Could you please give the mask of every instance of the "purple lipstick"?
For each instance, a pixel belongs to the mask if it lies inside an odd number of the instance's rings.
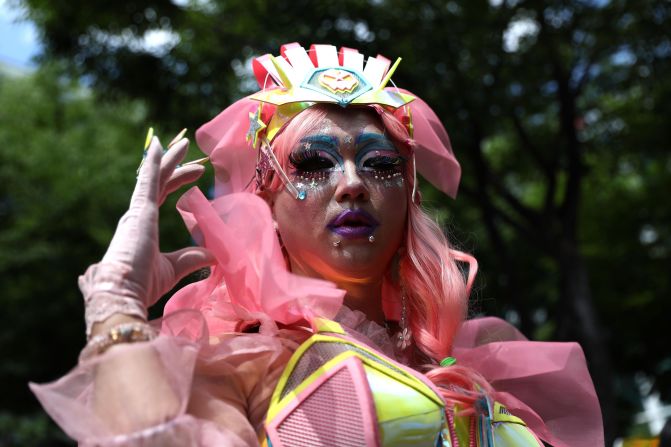
[[[367,212],[361,209],[346,209],[336,216],[327,226],[329,230],[340,237],[349,239],[364,238],[371,236],[379,224],[379,222]]]

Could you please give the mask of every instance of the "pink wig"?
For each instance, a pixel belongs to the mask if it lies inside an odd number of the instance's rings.
[[[453,249],[438,225],[421,207],[418,200],[413,200],[412,193],[415,180],[412,169],[405,169],[405,176],[408,198],[408,214],[404,249],[399,246],[398,272],[390,272],[385,279],[383,302],[391,302],[399,309],[401,293],[405,293],[408,305],[408,322],[414,338],[414,343],[419,353],[413,361],[417,367],[421,363],[427,377],[438,386],[449,407],[457,404],[464,414],[472,412],[474,402],[481,393],[491,391],[491,387],[481,375],[469,368],[457,365],[446,367],[437,366],[441,360],[451,355],[455,336],[466,316],[470,289],[477,270],[477,263],[473,257]],[[338,106],[326,105],[317,105],[303,111],[284,128],[273,141],[272,146],[278,160],[285,170],[289,169],[288,155],[301,137],[318,126],[329,110]],[[394,114],[379,106],[369,106],[365,108],[377,112],[386,131],[403,156],[412,161],[414,144],[405,127]],[[262,188],[274,191],[283,188],[281,180],[270,171],[264,177]],[[469,266],[467,278],[462,274],[457,262],[466,262]],[[398,319],[398,314],[386,318]]]

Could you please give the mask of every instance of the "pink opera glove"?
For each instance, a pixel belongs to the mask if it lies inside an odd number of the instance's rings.
[[[87,336],[91,334],[91,328],[94,323],[103,321],[114,314],[123,314],[146,319],[146,310],[168,291],[186,274],[211,264],[214,258],[206,249],[199,247],[189,247],[170,253],[161,253],[159,249],[158,232],[159,206],[169,194],[183,185],[194,181],[202,175],[204,167],[197,164],[177,167],[186,154],[188,147],[188,140],[184,138],[170,145],[168,150],[164,155],[159,141],[155,136],[151,141],[145,160],[140,170],[128,210],[121,218],[108,249],[100,263],[92,265],[79,279],[79,286],[85,299]]]

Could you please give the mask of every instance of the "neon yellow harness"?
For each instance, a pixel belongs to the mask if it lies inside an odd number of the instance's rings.
[[[422,375],[394,361],[349,337],[338,323],[328,320],[320,320],[316,323],[318,331],[300,346],[290,359],[275,389],[271,399],[265,425],[267,437],[263,441],[263,445],[269,447],[343,446],[362,447],[452,447],[467,445],[472,430],[469,417],[454,418],[454,444],[452,443],[443,400],[430,382]],[[493,407],[487,403],[487,408],[480,412],[478,429],[475,433],[478,447],[538,447],[542,445],[528,429],[522,420],[510,414],[502,405],[495,403]]]

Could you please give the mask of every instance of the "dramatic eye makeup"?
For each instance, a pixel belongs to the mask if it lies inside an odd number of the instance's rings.
[[[293,150],[289,156],[289,160],[294,170],[293,174],[304,180],[310,180],[322,178],[327,175],[330,171],[341,169],[343,162],[342,157],[338,151],[338,138],[328,135],[312,135],[304,137],[300,140],[297,148]]]
[[[404,160],[394,145],[385,135],[376,133],[363,133],[357,137],[356,143],[359,149],[355,159],[358,171],[363,174],[374,177],[376,179],[390,179],[394,177],[401,177],[404,164]]]
[[[333,172],[342,172],[344,168],[344,160],[339,150],[340,141],[335,136],[322,134],[307,136],[301,139],[296,147],[289,156],[289,161],[293,169],[292,174],[300,181],[314,186],[320,181],[330,179]],[[377,133],[362,133],[355,140],[356,153],[355,162],[357,171],[368,178],[381,179],[390,179],[394,177],[401,178],[404,161],[393,144],[385,135]]]

